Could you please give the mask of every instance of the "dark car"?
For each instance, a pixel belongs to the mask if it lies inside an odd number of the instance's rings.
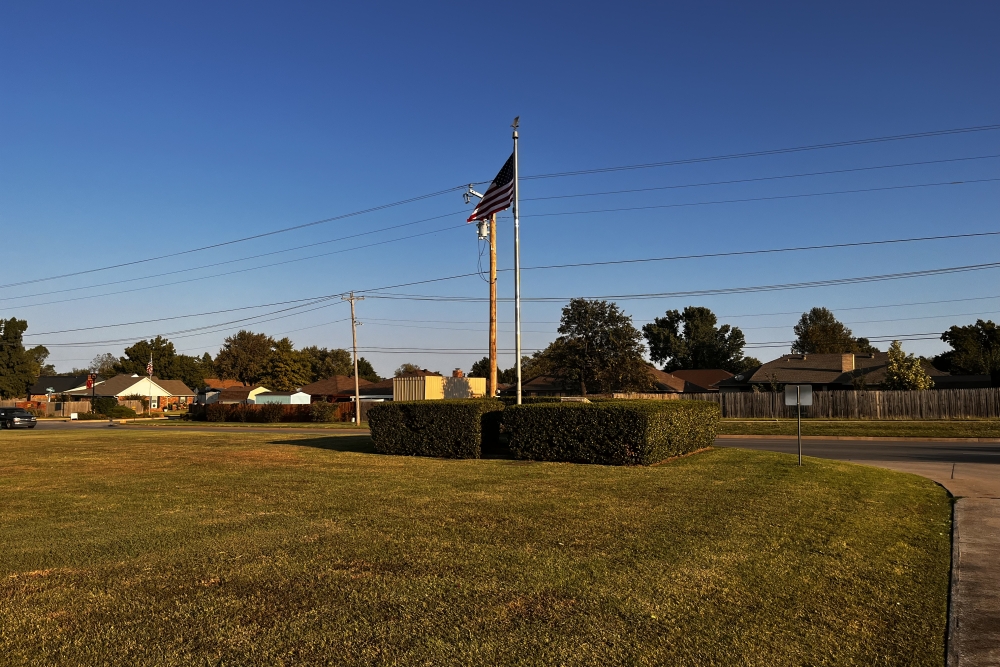
[[[22,408],[0,408],[0,427],[5,428],[35,428],[37,421],[36,417],[26,410]]]

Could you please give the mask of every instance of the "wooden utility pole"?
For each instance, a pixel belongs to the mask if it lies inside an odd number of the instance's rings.
[[[359,427],[361,423],[360,406],[360,394],[358,370],[357,331],[357,326],[360,324],[355,317],[355,302],[364,300],[364,297],[355,297],[353,290],[349,296],[342,296],[342,299],[350,302],[351,310],[352,333],[353,343],[355,394],[355,422]]]
[[[496,265],[497,251],[496,239],[497,237],[496,214],[492,214],[489,224],[489,281],[490,299],[489,330],[489,363],[490,367],[487,391],[488,397],[492,398],[496,396],[498,387],[497,350],[497,269]]]

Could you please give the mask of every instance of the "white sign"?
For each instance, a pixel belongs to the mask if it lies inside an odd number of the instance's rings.
[[[77,420],[78,418],[78,413],[74,413],[71,413],[70,418],[72,420]]]
[[[812,406],[812,389],[811,385],[785,385],[785,406],[792,406],[799,405],[804,406]]]

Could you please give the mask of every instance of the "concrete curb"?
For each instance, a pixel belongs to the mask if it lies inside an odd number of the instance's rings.
[[[958,595],[958,588],[960,573],[960,547],[959,526],[957,518],[957,509],[958,499],[954,499],[952,505],[952,543],[951,566],[948,599],[948,620],[946,632],[946,667],[958,667],[959,663],[958,636],[958,615],[955,608]]]
[[[923,442],[959,442],[1000,443],[1000,438],[964,438],[930,437],[884,436],[811,436],[802,436],[803,440],[853,441],[900,441]],[[797,440],[797,435],[746,435],[717,435],[716,440],[731,439],[762,439]]]

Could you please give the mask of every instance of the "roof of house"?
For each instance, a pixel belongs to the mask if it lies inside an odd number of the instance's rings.
[[[269,396],[291,396],[304,393],[300,391],[267,391],[256,394],[256,397]]]
[[[716,384],[733,376],[733,374],[722,369],[695,369],[691,370],[676,370],[671,372],[672,375],[681,379],[693,386],[684,390],[689,392],[702,390],[703,391],[710,391],[717,390]]]
[[[888,357],[886,351],[869,354],[788,354],[747,372],[719,382],[717,386],[738,386],[750,384],[767,384],[773,381],[782,384],[809,384],[854,386],[856,379],[862,378],[865,385],[871,387],[880,385],[884,382]],[[922,364],[927,373],[933,378],[949,377],[948,373],[936,369],[925,360]]]
[[[419,369],[421,370],[412,371],[404,374],[400,377],[413,377],[436,376],[441,376],[441,373],[429,371],[428,369]]]
[[[651,365],[648,370],[652,380],[654,390],[670,393],[679,393],[684,391],[686,382],[682,379],[670,373],[655,368]]]
[[[302,387],[300,391],[311,395],[328,396],[353,394],[355,389],[355,381],[354,377],[335,375],[328,378],[322,379]],[[358,377],[358,385],[362,388],[366,388],[374,383]]]
[[[204,382],[207,388],[218,389],[246,387],[241,381],[233,379],[205,378]]]
[[[563,379],[554,375],[540,375],[532,378],[526,381],[522,382],[522,392],[533,391],[564,391]],[[510,386],[515,388],[515,385]]]
[[[247,387],[242,387],[222,389],[219,394],[219,402],[232,401],[240,401],[247,400],[251,394],[255,390],[263,389],[263,392],[256,392],[259,393],[267,392],[268,390],[258,385]]]
[[[363,385],[363,394],[366,395],[393,396],[393,377],[379,382]]]
[[[86,386],[88,375],[65,376],[40,376],[34,384],[29,388],[28,393],[34,395],[39,395],[46,394],[48,389],[52,388],[55,394],[63,393],[75,389]]]
[[[127,395],[128,390],[146,378],[125,374],[121,374],[96,384],[93,390],[84,388],[76,391],[68,392],[74,395],[91,395],[103,397],[109,397]]]
[[[173,396],[193,396],[197,394],[182,381],[178,380],[166,380],[158,379],[154,377],[153,382]]]

